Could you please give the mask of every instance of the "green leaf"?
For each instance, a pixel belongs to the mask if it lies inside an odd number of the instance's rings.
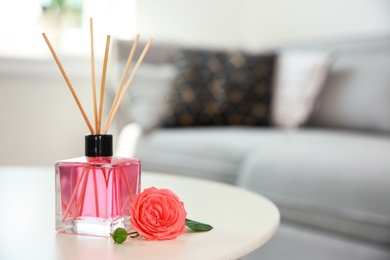
[[[202,232],[209,231],[214,228],[210,225],[195,221],[188,219],[185,220],[185,225],[191,229],[196,232]]]

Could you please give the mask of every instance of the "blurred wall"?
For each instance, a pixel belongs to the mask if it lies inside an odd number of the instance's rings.
[[[346,37],[367,36],[386,33],[390,32],[390,1],[386,0],[249,0],[166,0],[162,1],[148,0],[139,0],[137,4],[137,31],[144,36],[152,36],[158,41],[178,42],[185,45],[235,47],[256,50],[280,44],[291,44],[308,41],[329,40]]]
[[[83,140],[84,134],[88,133],[88,129],[82,117],[62,76],[53,59],[49,57],[45,59],[24,59],[0,58],[0,118],[1,122],[0,133],[0,165],[53,165],[56,160],[71,158],[84,155]],[[68,75],[86,111],[90,112],[92,107],[90,85],[89,60],[79,58],[73,59],[62,59],[62,64]]]
[[[257,50],[275,45],[299,43],[305,41],[318,41],[339,38],[382,34],[390,32],[390,0],[295,0],[291,1],[273,0],[166,0],[162,1],[150,0],[138,0],[137,5],[137,31],[145,39],[150,36],[154,37],[155,41],[170,42],[194,46],[203,46],[234,47]],[[36,54],[46,53],[43,59],[31,58],[0,58],[0,165],[53,165],[54,161],[83,155],[83,135],[89,131],[60,73],[42,40],[40,32],[35,31],[25,34],[20,30],[15,30],[11,38],[22,34],[25,40],[19,43],[18,54],[24,54],[20,50]],[[89,57],[77,59],[61,60],[88,114],[91,115],[91,83]],[[14,43],[6,36],[0,44],[15,48]],[[37,42],[40,48],[32,47],[32,42]],[[26,20],[26,24],[35,22]],[[117,131],[111,128],[114,135]]]
[[[53,166],[55,161],[77,157],[84,156],[84,135],[89,133],[89,129],[82,116],[57,66],[52,57],[32,58],[0,58],[0,165],[30,165],[39,166],[44,165]],[[91,123],[94,124],[91,82],[90,60],[86,57],[62,57],[61,62],[82,105]],[[111,104],[109,95],[105,95],[104,115],[102,123],[104,127]],[[101,60],[96,60],[96,81],[98,92],[100,89],[100,77]],[[110,128],[110,133],[115,134],[115,129]],[[111,82],[107,80],[107,85]]]

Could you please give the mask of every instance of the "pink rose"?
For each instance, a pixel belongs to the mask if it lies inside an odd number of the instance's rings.
[[[179,200],[178,196],[168,189],[158,189],[154,187],[146,189],[137,195],[131,204],[130,211],[131,219],[130,217],[130,222],[133,228],[143,237],[148,240],[167,240],[174,239],[185,232],[185,222],[187,213],[186,213],[183,202]]]

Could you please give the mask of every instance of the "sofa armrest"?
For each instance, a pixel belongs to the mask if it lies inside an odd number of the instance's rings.
[[[141,126],[135,123],[132,123],[127,125],[120,131],[119,137],[116,143],[115,155],[119,156],[124,157],[130,158],[134,156],[138,139],[142,132],[142,130]]]

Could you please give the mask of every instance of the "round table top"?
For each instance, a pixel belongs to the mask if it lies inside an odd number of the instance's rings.
[[[180,199],[184,202],[188,218],[212,225],[214,229],[208,232],[198,233],[187,231],[176,239],[167,241],[147,241],[141,238],[129,239],[122,244],[114,244],[110,238],[62,234],[55,232],[54,173],[54,168],[26,167],[1,167],[0,172],[0,204],[1,208],[0,221],[0,259],[168,259],[172,260],[177,259],[236,259],[248,254],[266,243],[274,234],[279,226],[280,216],[278,209],[270,200],[257,194],[230,185],[207,180],[159,173],[142,172],[142,189],[154,186],[158,188],[168,188],[178,195]]]

